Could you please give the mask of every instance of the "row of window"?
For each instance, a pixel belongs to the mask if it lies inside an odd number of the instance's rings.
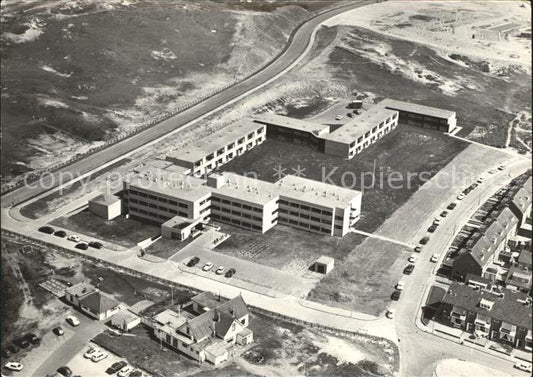
[[[214,220],[218,220],[221,221],[242,227],[261,231],[262,227],[260,226],[236,219],[231,219],[227,217],[215,214],[210,215]]]
[[[134,208],[130,208],[130,212],[135,213],[139,213],[144,215],[149,216],[153,218],[157,218],[165,221],[170,219],[171,217],[160,214],[158,214],[148,211],[141,209],[140,209],[133,207]]]
[[[139,191],[133,189],[129,189],[129,194],[134,195],[141,197],[146,198],[153,200],[156,200],[162,203],[167,203],[171,205],[186,209],[188,208],[188,204],[180,202],[162,197],[159,197]],[[132,204],[134,201],[134,199],[131,199]]]
[[[229,200],[225,199],[221,199],[217,197],[213,196],[211,199],[212,202],[222,203],[223,204],[238,208],[242,208],[246,210],[253,211],[258,213],[262,213],[262,208],[255,207],[245,204],[243,204],[239,202],[233,202]]]
[[[178,211],[174,209],[163,206],[158,206],[154,204],[145,202],[141,200],[137,200],[132,198],[130,201],[132,204],[136,204],[150,208],[155,209],[157,209],[164,212],[168,212],[174,215],[178,215],[182,217],[187,217],[188,215],[186,212]],[[133,210],[133,208],[130,209]]]
[[[287,201],[282,199],[278,200],[278,204],[300,209],[306,211],[308,211],[323,215],[328,217],[332,216],[332,211],[322,210],[318,208],[312,207],[305,205]]]
[[[213,160],[216,156],[218,157],[224,154],[226,150],[231,151],[235,146],[235,142],[233,142],[224,147],[219,149],[216,153],[212,153],[205,157],[207,162]],[[247,138],[249,140],[253,138],[256,132],[252,132],[247,135],[247,137],[243,137],[237,140],[237,146],[243,145]],[[258,136],[259,135],[264,132],[264,128],[262,128],[257,131]],[[257,139],[257,143],[263,142],[263,136],[261,136]],[[201,165],[201,161],[197,161],[194,166],[197,167]],[[254,143],[250,143],[246,146],[252,146]],[[233,154],[228,157],[232,159]],[[242,152],[242,149],[238,150]],[[219,160],[220,163],[223,160]]]
[[[232,210],[226,208],[222,208],[212,204],[211,209],[215,211],[219,211],[227,213],[231,213],[233,215],[250,219],[260,222],[262,221],[262,217],[253,216],[249,214],[246,213],[242,213],[238,211]]]
[[[285,218],[281,217],[280,216],[279,221],[279,222],[284,224],[288,224],[300,227],[307,229],[310,229],[319,232],[330,234],[331,230],[331,229],[326,228],[322,228],[305,222],[300,222],[293,220],[289,220]]]
[[[310,220],[316,222],[323,223],[329,225],[331,225],[331,221],[326,219],[321,219],[317,217],[311,216],[297,212],[293,211],[288,211],[284,209],[280,209],[279,212],[284,214],[288,214],[292,216],[301,218],[302,219]]]

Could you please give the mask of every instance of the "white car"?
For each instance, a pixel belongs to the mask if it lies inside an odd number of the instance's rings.
[[[213,263],[209,262],[205,264],[202,269],[204,271],[210,271],[213,267]]]
[[[118,377],[126,377],[133,371],[133,367],[129,365],[128,365],[124,367],[117,373]]]
[[[80,325],[80,321],[74,316],[68,316],[66,319],[67,322],[73,326],[77,326]]]
[[[417,255],[416,254],[412,254],[408,259],[409,262],[414,263],[415,263],[417,259]]]
[[[219,275],[223,273],[224,273],[225,269],[225,267],[221,266],[214,272],[217,272],[215,273]]]
[[[513,366],[516,368],[525,372],[531,373],[532,371],[532,364],[524,361],[519,361]]]
[[[386,314],[387,318],[392,319],[394,318],[394,311],[393,309],[389,309]]]
[[[340,120],[344,118],[344,116],[342,115],[337,115],[335,119],[336,120]]]
[[[493,174],[497,172],[497,169],[493,169],[495,168],[489,170],[489,174]]]
[[[476,182],[480,184],[484,181],[484,177],[479,177],[477,181]]]
[[[396,289],[399,290],[403,290],[404,288],[404,283],[403,281],[399,281],[396,286]]]
[[[435,255],[434,253],[430,259],[431,262],[436,263],[438,261],[440,254],[435,253]]]
[[[100,351],[96,352],[91,358],[92,361],[96,363],[99,362],[104,359],[108,357],[108,354],[104,352]]]
[[[23,364],[16,362],[9,362],[5,364],[5,368],[14,371],[19,371],[23,369]]]
[[[433,221],[433,225],[437,225],[436,226],[440,225],[441,221],[441,219],[437,218]]]
[[[462,193],[457,196],[457,200],[462,200],[466,197],[465,194]]]
[[[91,347],[84,353],[83,357],[87,359],[91,359],[92,357],[93,356],[99,352],[97,349]]]
[[[75,242],[80,242],[81,240],[81,238],[79,236],[75,235],[71,235],[67,237],[67,240]]]

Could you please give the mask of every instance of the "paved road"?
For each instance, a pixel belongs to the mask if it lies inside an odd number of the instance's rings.
[[[249,94],[284,74],[298,62],[308,51],[314,38],[314,31],[326,20],[343,12],[370,4],[375,1],[366,0],[364,1],[352,2],[340,7],[332,8],[315,16],[299,26],[293,33],[283,53],[268,65],[248,78],[231,87],[176,115],[148,129],[78,161],[60,170],[52,175],[45,175],[40,185],[24,186],[3,196],[1,201],[4,208],[24,201],[58,186],[61,174],[68,172],[75,177],[79,177],[90,172],[104,167],[128,153],[146,146],[150,143],[167,136],[171,132],[181,128],[206,115],[222,108]]]
[[[530,165],[530,161],[519,160],[508,165],[506,170],[487,176],[486,181],[480,185],[458,204],[456,208],[450,212],[424,247],[417,261],[414,272],[409,276],[402,279],[407,283],[400,301],[395,305],[396,315],[396,330],[400,340],[401,376],[430,376],[433,369],[439,360],[447,358],[457,358],[480,363],[510,374],[521,374],[512,367],[512,363],[442,338],[423,332],[416,327],[415,322],[426,287],[431,284],[433,274],[438,264],[428,262],[433,253],[440,253],[442,261],[452,240],[479,206],[487,200],[500,188],[505,186],[515,177],[526,171]],[[421,238],[433,219],[429,218],[418,234],[415,239]]]

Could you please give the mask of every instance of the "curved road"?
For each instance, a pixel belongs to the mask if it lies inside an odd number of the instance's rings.
[[[186,110],[150,128],[100,151],[94,153],[61,169],[52,175],[44,175],[41,184],[35,183],[29,186],[24,186],[2,196],[2,207],[6,207],[23,202],[35,196],[51,190],[59,185],[59,178],[62,173],[72,174],[76,178],[105,166],[112,161],[167,135],[171,132],[181,128],[203,116],[220,109],[253,92],[264,86],[285,73],[298,63],[307,52],[314,38],[314,33],[321,23],[334,16],[347,11],[373,3],[374,1],[367,0],[350,3],[339,7],[329,9],[312,17],[294,30],[284,50],[278,58],[259,71],[240,82]]]

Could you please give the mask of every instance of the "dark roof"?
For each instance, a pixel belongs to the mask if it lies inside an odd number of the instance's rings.
[[[213,314],[210,310],[194,318],[187,321],[183,326],[190,326],[191,335],[197,340],[199,340],[212,335],[213,331],[214,319]]]
[[[85,297],[79,302],[84,306],[99,314],[105,312],[118,306],[118,302],[114,299],[100,292],[94,292],[88,296]]]
[[[241,295],[229,300],[226,300],[210,292],[204,292],[194,297],[190,300],[196,303],[203,307],[206,307],[210,310],[216,309],[222,313],[227,313],[238,318],[240,318],[245,315],[249,313],[249,311]]]
[[[467,273],[465,282],[466,282],[467,285],[470,281],[476,282],[487,285],[487,288],[489,291],[492,287],[492,280],[472,273]]]
[[[444,288],[436,286],[432,286],[429,293],[428,297],[426,301],[426,306],[438,306],[442,301],[442,300],[446,294],[446,290]]]
[[[476,290],[458,282],[452,282],[442,302],[463,309],[490,316],[494,318],[517,326],[532,329],[532,320],[531,307],[520,302],[517,300],[526,301],[528,296],[522,293],[514,292],[507,289],[501,289],[503,297],[483,290]],[[494,303],[491,310],[487,310],[479,307],[481,299],[489,300]]]
[[[507,277],[505,280],[506,285],[511,285],[515,286],[519,288],[528,289],[531,287],[531,283],[532,273],[531,271],[525,271],[520,268],[516,266],[512,266],[507,275]]]
[[[532,250],[527,248],[523,248],[525,249],[522,249],[518,258],[517,263],[520,265],[532,267]]]
[[[220,305],[223,302],[221,297],[213,294],[214,293],[208,292],[203,292],[191,298],[191,301],[196,303],[202,307],[206,307],[209,309],[213,309]]]

